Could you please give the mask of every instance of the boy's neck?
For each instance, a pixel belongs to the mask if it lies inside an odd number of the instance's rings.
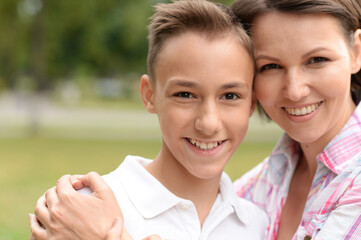
[[[159,181],[170,191],[178,197],[192,201],[196,208],[201,226],[208,215],[216,199],[219,192],[220,179],[221,175],[211,179],[201,179],[194,176],[190,173],[172,156],[170,156],[161,152],[152,163],[148,164],[145,168]]]

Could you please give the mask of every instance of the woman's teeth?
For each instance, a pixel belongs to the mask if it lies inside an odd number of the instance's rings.
[[[319,103],[313,104],[305,107],[299,108],[292,108],[284,107],[285,111],[291,115],[297,116],[301,116],[309,114],[315,111],[321,104],[321,102]]]
[[[223,142],[213,142],[207,143],[201,142],[197,140],[193,139],[188,139],[189,142],[198,148],[202,150],[210,151],[211,150],[215,148]]]

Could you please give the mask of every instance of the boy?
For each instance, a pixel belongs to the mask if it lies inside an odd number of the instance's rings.
[[[114,172],[103,177],[113,191],[123,212],[126,230],[136,239],[143,238],[153,233],[161,233],[162,238],[171,239],[247,239],[263,239],[267,221],[265,214],[249,202],[238,198],[234,192],[231,180],[223,171],[224,167],[245,136],[249,118],[254,109],[255,99],[252,93],[252,85],[254,74],[254,66],[250,41],[241,25],[227,8],[204,0],[189,0],[157,5],[149,30],[148,74],[141,77],[140,90],[142,101],[148,112],[157,114],[162,134],[162,146],[158,155],[153,161],[135,156],[128,156]]]

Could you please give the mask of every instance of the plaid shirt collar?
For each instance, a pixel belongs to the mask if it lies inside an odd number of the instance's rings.
[[[331,141],[317,157],[317,159],[329,169],[336,174],[338,174],[344,170],[350,163],[353,159],[361,154],[361,103],[360,103],[348,121],[342,129]],[[300,155],[301,149],[299,143],[293,140],[286,132],[279,141],[272,153],[270,158],[273,166],[277,167],[279,171],[284,171],[288,168],[295,169]],[[279,159],[285,159],[282,161]]]
[[[317,156],[317,159],[323,163],[329,169],[336,174],[340,174],[355,158],[361,154],[361,104],[359,104],[354,112],[348,121],[342,129],[331,141],[325,148],[324,151]]]

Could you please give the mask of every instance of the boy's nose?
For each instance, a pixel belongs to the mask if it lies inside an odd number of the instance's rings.
[[[216,104],[208,103],[207,102],[198,112],[198,116],[195,121],[195,128],[200,132],[205,135],[211,136],[220,131],[222,127],[222,123],[219,114]]]

